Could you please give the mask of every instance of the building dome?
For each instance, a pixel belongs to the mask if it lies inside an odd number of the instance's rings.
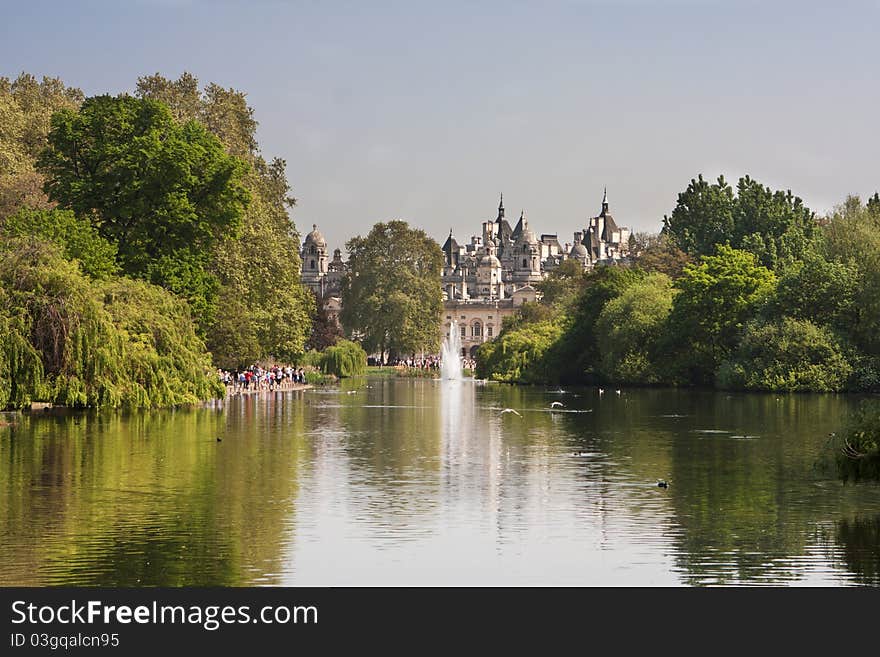
[[[305,241],[306,244],[313,244],[320,247],[326,247],[326,241],[323,235],[317,229],[316,224],[313,224],[313,230],[306,236]]]
[[[582,258],[586,258],[588,254],[584,244],[579,242],[573,245],[569,253],[570,257]]]
[[[480,261],[480,267],[496,267],[500,268],[501,264],[500,260],[494,255],[484,255]]]

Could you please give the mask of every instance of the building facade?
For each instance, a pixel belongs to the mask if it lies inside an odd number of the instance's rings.
[[[575,232],[573,242],[561,245],[556,234],[536,234],[530,227],[526,214],[522,211],[513,229],[506,218],[502,195],[496,218],[482,223],[480,234],[472,236],[467,244],[459,244],[451,230],[442,248],[445,257],[442,276],[445,310],[441,331],[443,337],[448,335],[454,321],[460,329],[464,355],[471,357],[480,344],[497,336],[503,318],[513,314],[521,304],[539,299],[535,285],[540,282],[566,259],[577,259],[586,270],[599,265],[615,264],[627,260],[630,228],[619,226],[610,213],[606,189],[599,214],[588,219],[583,229]]]
[[[538,300],[537,284],[566,259],[577,259],[586,270],[596,266],[623,262],[627,259],[630,228],[619,226],[610,212],[606,189],[599,214],[588,219],[584,228],[575,232],[571,243],[560,244],[557,235],[545,233],[538,236],[530,227],[526,214],[522,211],[513,229],[506,218],[502,195],[495,219],[483,222],[479,234],[473,235],[467,243],[459,244],[451,231],[442,247],[444,260],[441,276],[444,299],[444,313],[440,328],[441,337],[446,338],[454,324],[461,333],[463,357],[471,357],[480,344],[498,335],[504,317],[511,315],[524,303]],[[338,318],[341,309],[340,286],[347,267],[338,248],[330,259],[326,241],[315,225],[302,244],[302,283],[314,291],[331,315]]]

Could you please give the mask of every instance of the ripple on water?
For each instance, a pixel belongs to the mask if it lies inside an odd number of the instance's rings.
[[[875,518],[880,515],[880,486],[842,485],[812,468],[827,433],[837,430],[851,407],[845,396],[809,396],[783,404],[759,395],[722,396],[688,391],[627,390],[624,405],[613,394],[598,403],[594,389],[579,391],[595,408],[579,409],[575,392],[559,399],[572,408],[550,409],[548,391],[495,385],[459,387],[458,396],[437,382],[386,381],[348,396],[330,390],[244,400],[212,409],[83,419],[79,426],[62,419],[30,418],[17,423],[14,442],[9,431],[0,432],[0,496],[0,578],[4,583],[55,584],[426,584],[863,584],[877,571]],[[503,408],[516,408],[522,416],[496,417]],[[660,478],[671,482],[667,490],[655,485]],[[223,433],[222,449],[211,440]]]

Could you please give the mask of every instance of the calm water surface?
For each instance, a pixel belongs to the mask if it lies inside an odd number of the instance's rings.
[[[816,466],[830,431],[837,431],[857,401],[844,395],[786,396],[647,390],[611,390],[519,388],[462,381],[363,379],[336,388],[235,397],[207,408],[160,413],[1,417],[13,425],[0,427],[0,585],[454,585],[557,585],[880,584],[880,485],[844,485]],[[550,402],[561,401],[566,407],[551,413]]]

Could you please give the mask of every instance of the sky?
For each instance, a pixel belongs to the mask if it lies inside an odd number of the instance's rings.
[[[0,0],[0,76],[14,77],[22,72],[59,77],[88,94],[132,92],[138,77],[158,72],[172,79],[189,70],[204,84],[212,82],[246,92],[259,124],[258,137],[264,156],[284,158],[297,205],[291,216],[303,235],[316,223],[334,248],[380,221],[404,219],[442,242],[451,228],[460,243],[480,232],[480,222],[494,218],[502,191],[508,219],[516,220],[523,209],[534,232],[559,234],[563,243],[599,211],[604,187],[616,220],[634,230],[656,232],[691,178],[724,176],[733,183],[745,173],[772,188],[790,189],[816,211],[824,213],[851,193],[865,197],[880,189],[880,0],[813,2],[662,0],[491,2],[310,2],[206,0]]]

